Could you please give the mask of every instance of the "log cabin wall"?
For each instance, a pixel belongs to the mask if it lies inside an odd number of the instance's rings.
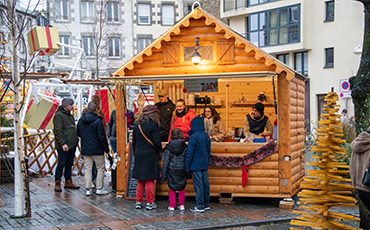
[[[303,151],[304,150],[305,132],[304,128],[305,124],[304,113],[305,109],[304,104],[304,99],[305,87],[304,80],[300,79],[296,77],[290,81],[290,103],[291,125],[291,172],[292,180],[291,178],[292,187],[292,191],[297,191],[305,173],[305,161]]]

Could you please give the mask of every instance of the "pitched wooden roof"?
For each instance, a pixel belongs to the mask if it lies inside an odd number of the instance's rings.
[[[202,73],[201,65],[196,66],[196,68],[191,67],[194,71],[189,70],[191,66],[172,68],[172,70],[167,69],[163,72],[158,71],[164,66],[158,64],[151,69],[145,65],[144,61],[151,60],[150,57],[159,50],[163,49],[163,45],[173,41],[176,36],[182,37],[191,36],[193,43],[196,36],[197,36],[197,30],[193,29],[196,27],[191,28],[197,21],[201,21],[202,25],[206,26],[208,30],[212,29],[208,35],[202,31],[198,32],[200,37],[212,36],[216,36],[233,42],[235,47],[243,47],[244,52],[255,59],[254,62],[258,61],[258,69],[254,72],[263,71],[271,71],[278,74],[285,71],[287,75],[287,79],[291,80],[297,73],[270,55],[247,40],[242,36],[234,31],[228,26],[224,24],[219,20],[204,10],[198,7],[183,18],[149,45],[127,62],[111,74],[112,78],[128,76],[137,76],[142,79],[146,76],[161,75],[181,75]],[[213,73],[239,72],[252,72],[255,70],[244,63],[241,67],[230,71],[224,67],[218,65],[212,68]],[[186,30],[189,26],[190,30]],[[147,69],[147,71],[143,71],[143,69]]]

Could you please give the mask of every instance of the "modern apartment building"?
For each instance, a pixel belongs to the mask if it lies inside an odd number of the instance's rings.
[[[239,33],[247,37],[249,41],[260,47],[300,73],[308,77],[306,85],[306,118],[315,121],[319,120],[324,102],[324,97],[334,86],[334,91],[340,95],[342,91],[346,92],[339,100],[342,109],[348,108],[349,117],[354,115],[354,108],[351,98],[345,98],[347,95],[345,80],[356,74],[360,61],[360,53],[363,39],[364,19],[363,7],[362,3],[356,1],[318,0],[222,0],[221,4],[221,18],[229,20],[230,27]]]

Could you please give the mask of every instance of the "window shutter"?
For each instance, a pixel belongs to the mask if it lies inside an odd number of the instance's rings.
[[[164,44],[163,45],[163,66],[166,67],[175,66],[179,66],[180,62],[180,44],[177,42],[170,42],[172,43]]]
[[[217,64],[234,64],[235,62],[235,53],[234,40],[218,40],[217,43],[217,55],[216,53],[217,59]]]

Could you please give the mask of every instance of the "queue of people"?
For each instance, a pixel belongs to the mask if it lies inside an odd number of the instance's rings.
[[[196,199],[197,205],[189,209],[194,212],[203,212],[209,209],[210,190],[208,176],[208,163],[210,158],[211,142],[222,142],[226,137],[225,125],[214,107],[206,105],[200,117],[196,116],[195,112],[187,107],[183,99],[177,100],[175,105],[168,97],[168,91],[162,88],[158,95],[160,101],[154,105],[146,105],[137,116],[133,130],[132,148],[135,159],[132,177],[138,180],[135,207],[140,210],[143,206],[144,188],[147,200],[146,207],[147,211],[157,207],[154,201],[154,181],[160,179],[164,182],[168,181],[170,203],[168,209],[171,211],[175,210],[176,204],[175,193],[179,192],[178,210],[185,210],[185,194],[186,180],[193,178],[193,185],[196,192]],[[96,94],[84,111],[78,123],[76,128],[73,115],[69,112],[73,110],[73,100],[69,98],[63,100],[54,117],[54,131],[56,138],[56,147],[59,159],[55,177],[55,192],[61,192],[61,179],[63,171],[66,180],[65,188],[78,189],[80,188],[72,183],[71,171],[79,136],[81,139],[81,154],[85,162],[85,181],[86,195],[90,196],[94,187],[97,195],[104,195],[110,193],[104,189],[103,181],[105,166],[104,154],[109,152],[108,139],[114,152],[116,152],[116,110],[112,111],[108,124],[105,122],[104,115],[100,107],[100,99]],[[257,103],[250,114],[247,114],[244,120],[244,130],[257,136],[272,135],[272,126],[268,117],[264,115],[264,107],[262,103]],[[169,141],[163,150],[163,160],[162,177],[159,173],[159,162],[162,150],[162,142]]]

